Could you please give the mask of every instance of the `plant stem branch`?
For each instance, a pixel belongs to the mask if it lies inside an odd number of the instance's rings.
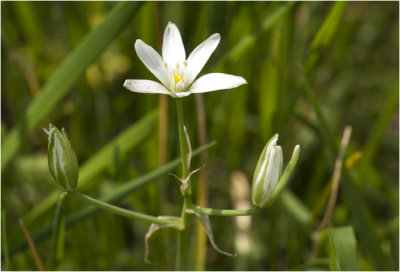
[[[182,192],[184,197],[183,205],[181,214],[181,218],[183,225],[184,230],[178,232],[177,245],[176,270],[185,270],[184,264],[187,258],[187,250],[189,231],[187,227],[188,225],[188,215],[186,212],[187,207],[191,205],[190,195],[191,191],[191,186],[190,181],[186,181],[189,183],[186,189]],[[186,143],[186,139],[184,129],[184,123],[182,101],[180,98],[176,99],[177,111],[178,124],[179,136],[181,155],[182,175],[182,179],[185,180],[188,176],[189,172],[187,154],[188,156],[188,147]]]
[[[163,219],[153,216],[121,208],[96,199],[90,197],[79,192],[79,191],[74,190],[72,191],[68,191],[69,194],[81,201],[99,208],[116,214],[130,218],[137,219],[151,223],[163,225],[175,225],[180,228],[182,227],[181,222],[175,220]]]
[[[352,129],[350,126],[346,126],[343,134],[339,151],[337,158],[335,162],[334,171],[332,179],[332,183],[331,192],[326,212],[320,225],[317,231],[318,234],[322,232],[330,220],[332,216],[336,202],[341,173],[343,162],[344,153],[350,139]]]
[[[317,254],[317,249],[321,232],[325,229],[326,226],[329,222],[333,214],[336,203],[341,174],[342,167],[343,163],[344,154],[347,146],[349,142],[351,136],[352,128],[351,126],[346,126],[342,137],[340,146],[338,154],[335,162],[334,171],[332,179],[331,191],[327,208],[323,218],[316,232],[316,235],[313,243],[312,252],[312,256],[315,258]]]
[[[189,171],[187,161],[188,163],[187,157],[188,151],[188,147],[186,143],[186,138],[184,130],[184,124],[183,111],[182,102],[180,98],[176,99],[177,109],[178,126],[179,132],[179,137],[181,154],[182,174],[182,178],[185,179],[188,175]]]
[[[190,207],[189,207],[187,211],[191,210],[196,213],[201,214],[216,216],[246,216],[253,215],[259,212],[260,210],[259,208],[255,206],[250,209],[244,210],[221,209],[205,208],[194,205]]]

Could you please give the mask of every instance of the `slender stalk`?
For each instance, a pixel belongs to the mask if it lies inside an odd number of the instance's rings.
[[[18,221],[25,237],[25,238],[27,241],[31,250],[36,266],[39,271],[43,271],[45,270],[43,264],[39,255],[36,249],[36,248],[35,244],[30,235],[30,234],[26,228],[22,219],[19,219]]]
[[[259,208],[255,206],[250,209],[245,210],[241,210],[221,209],[205,208],[194,205],[190,207],[189,206],[188,211],[192,210],[196,213],[208,215],[217,216],[246,216],[253,215],[259,212],[260,210]]]
[[[59,242],[60,225],[61,217],[62,217],[61,213],[63,201],[65,197],[67,194],[67,192],[63,192],[60,196],[57,204],[56,211],[53,221],[52,230],[53,240],[52,251],[52,255],[49,261],[52,265],[56,265],[57,262],[56,257],[57,250]]]
[[[194,269],[200,271],[205,270],[207,247],[207,235],[200,221],[196,219],[195,236],[195,265]],[[202,145],[206,142],[207,137],[205,112],[204,105],[204,100],[202,94],[195,94],[197,109],[198,128],[199,144]],[[208,206],[208,201],[207,197],[208,193],[208,182],[207,175],[205,169],[202,169],[199,173],[198,185],[197,200],[197,204],[200,206]],[[207,158],[207,152],[203,152],[200,157],[201,166],[206,164]]]
[[[180,98],[176,99],[177,111],[178,125],[179,133],[179,137],[181,154],[182,174],[182,178],[185,179],[188,175],[189,170],[188,167],[187,160],[188,148],[186,143],[186,139],[184,129],[184,124],[183,111],[182,102]]]
[[[167,162],[168,134],[168,106],[169,102],[168,99],[168,95],[159,95],[159,112],[158,135],[159,144],[158,147],[158,165],[163,166]],[[157,240],[157,253],[159,260],[161,267],[167,267],[167,261],[169,258],[167,239],[167,233],[163,232],[160,234],[162,238]],[[162,52],[162,41],[163,37],[162,22],[162,16],[159,2],[155,0],[154,5],[155,20],[156,30],[157,44],[158,52]],[[168,213],[166,202],[168,201],[166,195],[167,189],[166,177],[159,178],[157,192],[158,190],[158,201],[159,213]]]
[[[150,223],[154,223],[162,225],[174,225],[180,228],[182,227],[182,224],[177,220],[162,219],[157,217],[125,209],[107,203],[90,197],[79,192],[75,190],[71,191],[68,191],[69,194],[83,202],[94,206],[107,211],[117,214],[130,218],[142,220]]]
[[[177,245],[176,270],[184,270],[184,263],[186,259],[188,251],[186,247],[188,242],[189,231],[187,227],[188,223],[188,215],[186,211],[187,206],[191,205],[190,195],[191,191],[191,185],[189,182],[189,185],[185,191],[183,192],[184,196],[183,205],[181,215],[181,219],[184,225],[184,229],[182,231],[178,232]],[[186,139],[184,129],[184,122],[183,113],[182,102],[180,98],[176,99],[177,111],[178,125],[180,146],[181,154],[182,174],[182,178],[184,181],[187,177],[189,172],[187,155],[188,153],[188,147],[186,143]]]

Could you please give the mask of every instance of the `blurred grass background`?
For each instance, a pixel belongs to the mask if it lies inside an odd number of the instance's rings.
[[[159,113],[160,96],[130,93],[121,86],[126,78],[155,79],[136,56],[133,45],[138,37],[158,50],[161,34],[169,20],[176,23],[181,31],[187,54],[212,33],[221,33],[222,41],[201,73],[218,71],[243,76],[249,84],[236,89],[203,94],[205,123],[197,121],[202,99],[193,95],[184,99],[185,120],[194,148],[200,146],[199,126],[206,131],[206,141],[216,140],[218,144],[208,150],[206,167],[203,174],[208,181],[208,207],[231,208],[237,204],[233,192],[238,189],[245,199],[259,154],[269,138],[277,132],[287,162],[295,144],[301,144],[301,155],[289,188],[275,205],[243,222],[227,217],[211,218],[216,241],[222,249],[239,253],[238,257],[232,258],[219,254],[208,245],[204,261],[199,260],[198,246],[190,249],[192,268],[212,270],[333,270],[332,259],[342,261],[340,254],[328,246],[339,243],[355,245],[352,270],[398,270],[399,160],[398,76],[399,72],[399,2],[393,2],[155,2],[131,3],[100,2],[1,2],[2,176],[1,184],[2,236],[2,270],[38,270],[17,220],[23,219],[46,269],[75,270],[168,270],[174,267],[176,231],[164,229],[149,239],[151,264],[144,263],[144,237],[149,224],[119,217],[105,212],[85,213],[81,203],[66,196],[61,209],[61,228],[56,249],[51,229],[60,192],[51,178],[47,166],[47,137],[41,128],[50,122],[68,132],[80,165],[80,190],[96,197],[108,197],[120,187],[159,167],[159,115],[168,115],[166,157],[167,162],[179,157],[175,107],[173,99],[168,98],[169,107]],[[181,198],[176,180],[165,173],[176,171],[168,170],[149,178],[146,185],[112,199],[119,205],[151,214],[179,214]],[[354,129],[344,158],[349,163],[343,169],[336,207],[325,240],[321,237],[320,249],[313,253],[313,238],[325,211],[332,174],[341,136],[347,124]],[[196,194],[199,176],[195,175],[192,180]],[[352,163],[355,152],[362,152],[362,157]],[[192,164],[195,169],[202,164],[197,157]]]

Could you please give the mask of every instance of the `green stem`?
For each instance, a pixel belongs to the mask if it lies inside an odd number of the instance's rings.
[[[255,206],[250,209],[245,210],[241,210],[221,209],[205,208],[194,205],[190,207],[189,206],[188,211],[193,210],[195,213],[208,215],[219,216],[246,216],[253,215],[259,212],[260,210],[261,209]]]
[[[191,194],[191,187],[190,182],[187,188],[183,192],[184,198],[182,210],[181,215],[181,219],[184,226],[183,230],[178,232],[177,245],[176,270],[185,270],[184,264],[186,260],[188,251],[186,247],[188,245],[189,231],[187,227],[189,219],[188,215],[186,212],[186,208],[191,205],[190,192]],[[185,134],[184,127],[184,123],[182,103],[181,98],[176,98],[177,111],[178,125],[180,146],[181,154],[182,174],[182,178],[184,181],[187,177],[189,172],[188,165],[188,147]]]
[[[183,111],[182,102],[180,98],[176,99],[177,109],[178,126],[179,132],[179,137],[181,154],[182,174],[182,178],[185,179],[188,175],[189,170],[188,167],[188,162],[187,157],[188,151],[188,147],[186,143],[187,142],[186,137],[184,130],[184,124]],[[190,183],[189,186],[190,187]]]
[[[151,223],[162,225],[174,225],[179,228],[183,228],[181,222],[177,220],[163,219],[153,216],[121,208],[96,199],[90,197],[79,192],[79,191],[74,190],[72,191],[68,191],[68,193],[81,201],[99,208],[104,210],[130,218],[142,220]]]
[[[53,221],[52,226],[53,243],[52,248],[52,255],[49,261],[51,265],[55,266],[57,262],[56,258],[56,254],[58,246],[59,241],[60,225],[63,200],[67,194],[67,192],[63,192],[60,196],[57,204],[56,211]]]

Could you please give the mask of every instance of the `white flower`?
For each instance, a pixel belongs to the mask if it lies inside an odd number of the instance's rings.
[[[220,40],[220,34],[216,33],[211,36],[196,47],[187,59],[180,32],[175,24],[169,22],[164,32],[162,52],[162,57],[151,47],[138,38],[135,43],[135,49],[138,56],[144,64],[162,84],[151,80],[139,80],[135,79],[125,80],[124,85],[130,91],[142,93],[154,93],[167,94],[173,97],[184,97],[194,93],[201,93],[224,89],[232,89],[248,82],[242,77],[221,73],[213,73],[207,74],[194,81],[197,76],[217,46]]]
[[[282,166],[283,162],[282,149],[277,143],[278,138],[278,134],[276,134],[268,141],[261,154],[255,170],[252,187],[252,194],[251,192],[252,203],[259,208],[264,208],[271,205],[276,199],[285,187],[292,173],[297,162],[300,150],[300,146],[296,145],[289,163],[284,172],[282,174]]]

